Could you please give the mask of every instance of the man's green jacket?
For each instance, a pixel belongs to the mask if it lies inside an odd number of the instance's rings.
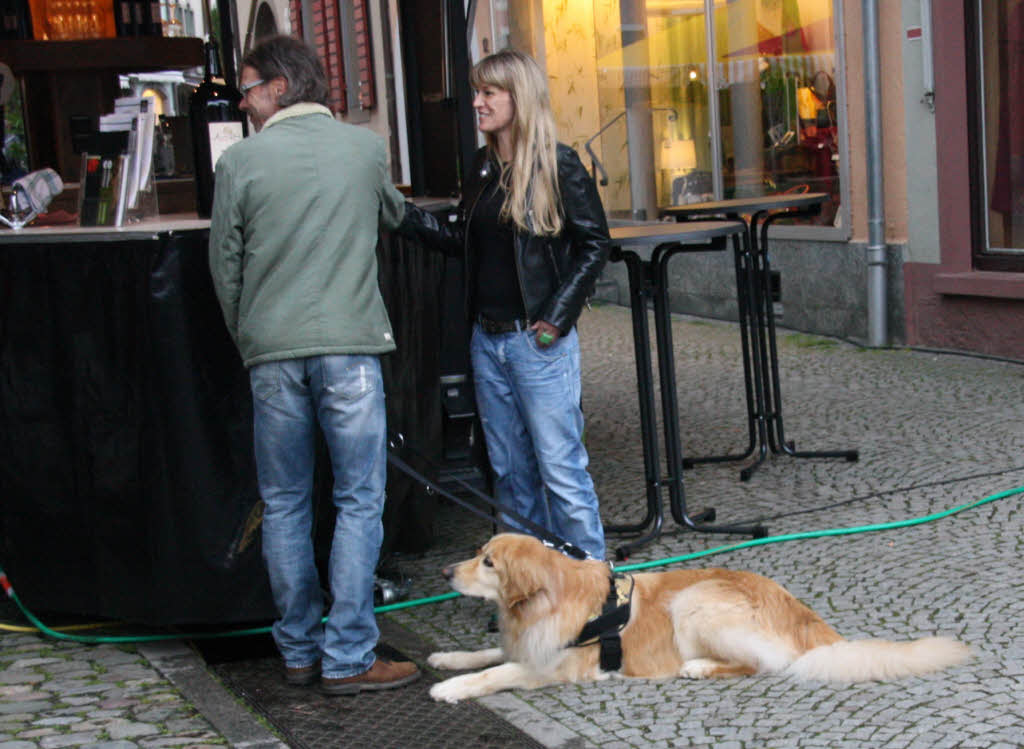
[[[379,227],[395,229],[404,217],[404,198],[390,181],[384,141],[369,130],[337,122],[326,107],[314,104],[297,104],[276,112],[258,133],[228,148],[218,160],[210,235],[210,270],[226,323],[247,367],[269,361],[333,354],[379,354],[395,349],[392,330],[377,282],[376,250]]]

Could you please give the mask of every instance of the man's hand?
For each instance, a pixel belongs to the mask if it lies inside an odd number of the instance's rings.
[[[530,330],[537,332],[536,339],[537,343],[540,348],[546,348],[554,344],[560,337],[560,332],[558,328],[551,324],[542,320],[538,320],[530,326]]]

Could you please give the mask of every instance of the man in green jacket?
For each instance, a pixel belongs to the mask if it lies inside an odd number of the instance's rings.
[[[345,694],[401,686],[420,676],[414,664],[377,660],[373,651],[379,635],[373,612],[373,575],[380,551],[386,470],[386,416],[379,355],[395,348],[391,327],[377,283],[376,249],[379,225],[395,229],[403,217],[404,199],[391,183],[383,141],[366,129],[339,123],[326,106],[328,85],[316,53],[299,40],[280,35],[257,46],[242,61],[240,90],[257,134],[227,149],[217,163],[210,237],[210,268],[225,320],[249,372],[253,396],[256,468],[264,506],[263,553],[280,618],[272,630],[284,661],[286,681],[293,684],[319,683],[327,694]],[[323,626],[323,601],[312,545],[314,436],[318,423],[328,444],[334,476],[333,498],[337,511],[328,575],[333,601]]]

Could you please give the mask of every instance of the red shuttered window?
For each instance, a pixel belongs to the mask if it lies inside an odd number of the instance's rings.
[[[330,108],[337,113],[347,114],[351,105],[364,110],[375,108],[376,102],[368,0],[308,0],[308,13],[303,14],[303,0],[290,0],[289,12],[293,33],[311,41],[317,51],[324,66],[330,88]],[[355,91],[350,101],[348,93],[350,87]],[[345,43],[352,45],[346,57]],[[350,61],[350,70],[346,69],[346,59]]]

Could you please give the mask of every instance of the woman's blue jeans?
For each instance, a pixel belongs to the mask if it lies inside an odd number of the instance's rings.
[[[583,417],[581,409],[580,352],[575,328],[546,349],[538,346],[535,332],[528,329],[505,334],[486,334],[476,325],[472,334],[471,355],[476,393],[489,457],[496,479],[497,501],[598,559],[605,558],[605,541],[594,484],[587,470],[589,459],[582,441]],[[511,519],[503,516],[504,524],[519,528]]]
[[[254,410],[255,455],[260,492],[265,505],[262,530],[263,553],[280,619],[273,625],[273,636],[287,667],[304,667],[321,661],[324,677],[339,678],[361,674],[372,666],[379,633],[373,611],[373,580],[383,535],[381,520],[386,483],[386,413],[380,363],[376,356],[332,355],[278,361],[255,365],[250,371]],[[327,441],[334,478],[333,500],[337,513],[327,574],[333,603],[323,626],[324,602],[313,553],[313,501],[314,437],[318,423]]]

